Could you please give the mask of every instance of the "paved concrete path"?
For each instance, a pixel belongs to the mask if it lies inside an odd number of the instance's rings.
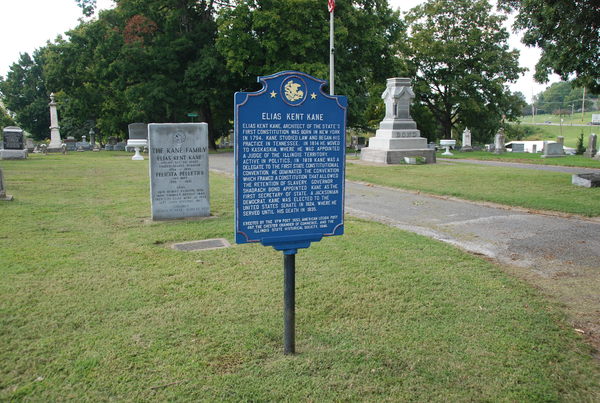
[[[448,198],[426,195],[346,180],[345,211],[350,215],[383,223],[449,243],[470,252],[483,255],[510,267],[521,278],[534,279],[534,283],[569,306],[570,310],[579,314],[573,324],[585,330],[590,337],[597,337],[600,344],[600,219],[593,219],[534,213],[521,209],[489,205]],[[210,168],[233,175],[233,154],[210,154]]]
[[[438,157],[436,161],[446,163],[465,163],[501,167],[508,167],[526,169],[570,173],[600,173],[600,168],[587,168],[571,167],[547,165],[535,164],[520,163],[497,161],[489,161],[469,159],[460,159],[440,158]]]

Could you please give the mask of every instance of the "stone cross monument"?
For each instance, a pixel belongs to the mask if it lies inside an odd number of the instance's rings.
[[[51,123],[50,127],[51,133],[51,139],[50,143],[48,147],[48,152],[60,152],[61,148],[62,142],[59,129],[58,121],[58,117],[54,93],[51,93],[49,106],[50,110],[50,117]]]
[[[461,151],[472,151],[471,137],[471,133],[469,129],[467,128],[466,127],[462,134],[462,142]]]
[[[379,128],[376,132],[376,136],[370,139],[368,147],[361,150],[361,160],[391,164],[397,164],[403,162],[405,157],[424,157],[427,163],[435,163],[435,151],[427,147],[427,139],[420,137],[420,132],[410,114],[410,104],[415,95],[411,88],[411,82],[409,78],[388,78],[386,89],[382,95],[386,109],[385,117],[380,123]]]

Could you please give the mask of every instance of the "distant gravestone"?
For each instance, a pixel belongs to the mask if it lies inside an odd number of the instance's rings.
[[[513,143],[512,146],[512,152],[517,153],[524,153],[525,151],[525,145],[521,143]]]
[[[463,151],[468,152],[474,150],[472,149],[471,140],[471,133],[469,129],[467,128],[466,127],[462,134],[462,142],[461,151]]]
[[[3,147],[0,151],[0,159],[4,160],[13,159],[27,159],[27,151],[25,148],[25,143],[23,131],[21,128],[14,126],[8,126],[3,129],[3,139],[2,143]]]
[[[384,118],[380,123],[375,136],[370,138],[368,147],[361,149],[361,160],[371,162],[390,164],[402,163],[405,156],[412,157],[420,156],[425,158],[427,163],[436,163],[436,153],[427,147],[427,139],[420,136],[420,131],[410,114],[410,106],[415,96],[411,86],[411,78],[388,78],[386,88],[382,95],[386,110]]]
[[[589,135],[588,146],[586,150],[583,155],[588,158],[594,158],[594,157],[598,151],[597,148],[597,135],[593,133]]]
[[[560,144],[564,147],[564,136],[557,136],[556,142]]]
[[[565,155],[563,147],[563,145],[559,143],[550,143],[544,142],[544,146],[542,158],[564,157]]]
[[[0,167],[0,200],[3,201],[10,201],[14,198],[13,197],[12,195],[7,195],[5,189],[3,173],[2,169]]]
[[[9,126],[4,128],[3,133],[3,149],[8,150],[23,150],[25,147],[23,130],[21,128],[14,126]]]
[[[126,143],[124,142],[117,142],[113,147],[113,151],[126,151]]]
[[[494,148],[494,153],[496,154],[500,154],[504,152],[505,150],[505,137],[504,130],[502,127],[498,132],[495,137]]]
[[[70,136],[64,140],[64,143],[67,151],[76,151],[77,149],[77,142],[74,137]]]
[[[204,123],[163,123],[163,124],[148,124],[149,143],[151,206],[153,220],[162,220],[210,216],[208,158],[208,125]]]
[[[129,139],[138,140],[142,139],[147,141],[148,137],[148,124],[144,123],[132,123],[128,125],[128,131]]]
[[[25,148],[26,148],[28,152],[33,152],[36,146],[31,138],[26,138],[25,141]]]

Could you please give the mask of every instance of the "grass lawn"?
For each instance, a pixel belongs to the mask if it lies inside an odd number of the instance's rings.
[[[149,223],[150,208],[147,162],[131,161],[129,154],[116,152],[87,153],[63,155],[32,155],[27,161],[2,161],[8,193],[16,200],[0,204],[0,400],[7,401],[241,401],[600,401],[600,367],[557,306],[526,285],[511,278],[494,265],[439,242],[374,223],[347,218],[345,235],[326,239],[299,253],[297,260],[297,356],[282,355],[282,255],[271,249],[252,244],[190,254],[169,249],[172,242],[221,237],[233,240],[233,184],[230,178],[211,173],[211,204],[214,219]]]
[[[568,155],[564,157],[556,158],[541,158],[541,154],[523,153],[516,153],[508,152],[501,154],[495,154],[490,152],[480,151],[466,152],[452,151],[453,156],[442,156],[441,153],[436,154],[438,158],[465,159],[471,159],[523,163],[542,165],[568,166],[573,167],[583,167],[600,169],[600,161],[578,155]]]
[[[549,140],[556,141],[557,136],[562,136],[565,138],[564,142],[565,146],[575,148],[577,144],[577,140],[581,133],[583,133],[583,146],[587,148],[589,135],[593,133],[600,135],[600,126],[594,126],[590,125],[584,126],[572,126],[568,124],[558,125],[532,125],[525,122],[521,125],[524,127],[527,126],[534,130],[535,134],[522,140]]]
[[[347,179],[367,182],[380,185],[424,192],[432,194],[452,196],[475,201],[485,201],[533,209],[550,210],[593,217],[600,216],[600,188],[585,188],[571,185],[571,174],[523,169],[485,166],[465,163],[454,164],[403,165],[377,166],[349,163],[346,172]]]

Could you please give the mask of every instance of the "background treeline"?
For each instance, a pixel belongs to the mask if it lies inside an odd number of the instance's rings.
[[[59,105],[61,135],[80,137],[94,127],[101,142],[112,136],[125,138],[128,124],[134,122],[189,122],[188,113],[197,112],[200,120],[209,123],[211,145],[233,127],[233,92],[258,90],[257,77],[285,70],[299,70],[328,80],[329,46],[329,14],[324,0],[252,0],[230,1],[166,0],[117,0],[115,9],[103,11],[30,55],[24,53],[0,82],[0,91],[4,105],[13,115],[16,122],[38,139],[49,138],[48,94],[55,92]],[[386,0],[337,0],[335,18],[336,93],[349,97],[348,125],[358,130],[374,131],[383,116],[384,106],[380,98],[388,77],[411,77],[416,95],[412,113],[424,136],[431,140],[451,137],[469,126],[476,142],[488,142],[500,126],[503,115],[508,120],[517,119],[525,105],[522,95],[509,92],[507,84],[516,80],[523,70],[518,64],[518,52],[507,47],[508,33],[502,26],[505,16],[495,13],[488,0],[431,0],[403,15],[391,9]],[[94,0],[78,0],[86,15],[93,14]]]

